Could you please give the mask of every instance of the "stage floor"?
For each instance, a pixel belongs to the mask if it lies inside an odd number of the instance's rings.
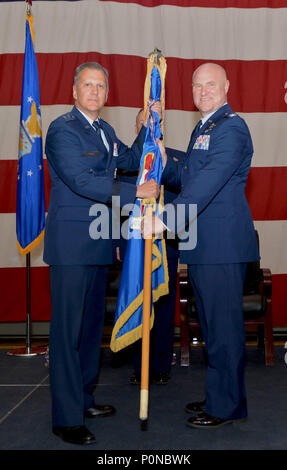
[[[143,432],[139,418],[140,387],[129,384],[128,379],[133,370],[130,357],[115,357],[107,346],[102,348],[101,371],[95,393],[96,402],[100,404],[113,404],[118,411],[114,416],[104,419],[85,420],[87,426],[97,437],[97,445],[83,447],[65,443],[51,433],[51,404],[49,386],[49,370],[45,365],[44,356],[24,357],[11,356],[7,353],[20,344],[2,344],[0,351],[0,450],[92,450],[96,451],[129,450],[150,451],[195,450],[287,450],[287,365],[285,361],[286,350],[284,344],[276,344],[275,349],[275,366],[265,367],[264,352],[251,345],[246,346],[246,380],[249,414],[247,422],[226,425],[216,430],[198,430],[187,427],[186,422],[189,416],[184,412],[184,406],[188,402],[204,398],[204,388],[206,367],[202,345],[191,348],[191,363],[189,367],[181,367],[179,361],[179,348],[175,347],[177,362],[172,368],[171,381],[166,385],[150,384],[148,428]]]

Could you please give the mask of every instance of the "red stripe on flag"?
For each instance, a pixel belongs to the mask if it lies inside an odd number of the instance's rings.
[[[230,7],[235,8],[278,8],[287,6],[287,0],[114,0],[114,2],[129,4],[130,3],[135,3],[147,7],[154,7],[164,5],[171,5],[181,7],[194,7],[217,8],[226,8]],[[109,0],[99,0],[103,2],[111,0]]]
[[[26,268],[0,268],[0,282],[1,288],[5,295],[1,296],[1,305],[0,322],[26,321]],[[50,286],[49,281],[49,267],[31,267],[31,321],[49,321],[51,313]]]
[[[40,87],[41,105],[66,104],[73,104],[72,89],[74,72],[78,65],[87,61],[98,61],[109,70],[110,77],[110,90],[107,106],[141,107],[143,103],[143,93],[146,70],[146,59],[141,57],[126,55],[106,55],[95,52],[81,53],[37,54]],[[231,84],[229,95],[229,104],[238,112],[286,112],[287,106],[285,101],[287,92],[285,86],[287,74],[287,60],[263,61],[224,60],[215,62],[225,67]],[[196,67],[209,60],[187,59],[182,59],[171,57],[167,59],[166,94],[166,109],[195,110],[192,97],[192,74]],[[0,59],[1,76],[0,81],[0,105],[20,105],[22,84],[23,54],[1,54]]]
[[[18,160],[0,160],[0,213],[16,213],[17,184],[17,172]],[[49,200],[49,196],[51,184],[49,173],[47,160],[44,160],[44,173],[45,195],[45,206],[47,211]]]
[[[272,276],[272,305],[273,327],[278,327],[287,326],[287,313],[286,309],[287,301],[287,274],[277,274]]]
[[[26,321],[26,268],[0,268],[0,281],[3,292],[5,292],[5,296],[2,296],[1,303],[0,322]],[[49,321],[51,313],[51,306],[49,280],[49,267],[31,267],[31,315],[32,321]],[[273,327],[282,327],[287,326],[286,303],[287,305],[287,274],[278,274],[272,275],[273,293]]]
[[[246,189],[246,195],[251,209],[252,215],[254,220],[287,220],[287,171],[287,167],[255,167],[250,169]]]
[[[246,194],[254,220],[287,220],[287,187],[286,183],[287,179],[287,167],[253,167],[250,171],[246,189]],[[17,160],[0,160],[0,213],[11,213],[16,212],[16,198],[17,176]],[[46,211],[48,207],[50,188],[50,181],[47,160],[44,160],[45,189],[46,207]]]

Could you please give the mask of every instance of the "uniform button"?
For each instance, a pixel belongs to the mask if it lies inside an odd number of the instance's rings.
[[[188,168],[186,165],[182,168],[185,170],[189,169]]]

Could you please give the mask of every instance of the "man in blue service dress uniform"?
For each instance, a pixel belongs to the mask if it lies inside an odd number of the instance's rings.
[[[206,384],[206,399],[201,402],[188,403],[184,409],[189,413],[199,413],[189,419],[187,423],[191,427],[212,429],[247,416],[247,408],[244,375],[245,334],[242,306],[243,287],[247,262],[258,260],[259,256],[255,232],[250,210],[244,192],[253,152],[251,137],[246,123],[227,105],[227,94],[229,86],[225,71],[220,65],[207,63],[198,67],[193,76],[193,99],[203,118],[192,133],[185,162],[177,165],[169,158],[163,174],[163,182],[167,181],[181,188],[180,194],[173,202],[175,210],[180,203],[185,209],[185,220],[178,223],[174,229],[177,234],[190,222],[187,215],[189,204],[197,204],[197,243],[194,249],[181,252],[181,262],[188,264],[189,276],[193,287],[208,358],[208,366]],[[167,219],[164,215],[162,219],[153,217],[146,220],[143,229],[145,236],[152,232],[161,233],[164,229],[163,221],[167,225]]]
[[[98,374],[100,351],[105,308],[105,292],[109,265],[114,261],[111,228],[111,200],[114,195],[120,196],[120,204],[131,203],[138,197],[158,197],[159,189],[155,180],[138,187],[114,180],[116,166],[133,170],[138,169],[144,140],[144,132],[138,136],[131,149],[124,145],[117,137],[113,128],[106,122],[97,118],[108,97],[108,73],[99,63],[85,63],[77,68],[74,81],[73,94],[75,105],[70,113],[64,114],[51,123],[46,137],[46,151],[52,183],[45,235],[44,260],[50,267],[50,277],[52,308],[50,335],[50,377],[52,400],[52,412],[53,432],[65,441],[77,444],[90,444],[95,442],[95,436],[85,427],[84,418],[112,415],[116,410],[110,405],[96,405],[94,401],[93,390]],[[91,229],[91,223],[97,213],[91,209],[96,202],[109,213],[102,221],[101,231],[109,234],[104,238],[96,238]]]

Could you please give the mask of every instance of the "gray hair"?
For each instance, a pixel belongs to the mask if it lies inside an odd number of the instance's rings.
[[[87,62],[78,66],[76,69],[74,77],[74,85],[76,86],[78,82],[79,76],[82,70],[87,69],[93,69],[100,70],[104,73],[105,77],[107,92],[109,89],[109,74],[107,69],[106,69],[100,64],[96,62]]]

